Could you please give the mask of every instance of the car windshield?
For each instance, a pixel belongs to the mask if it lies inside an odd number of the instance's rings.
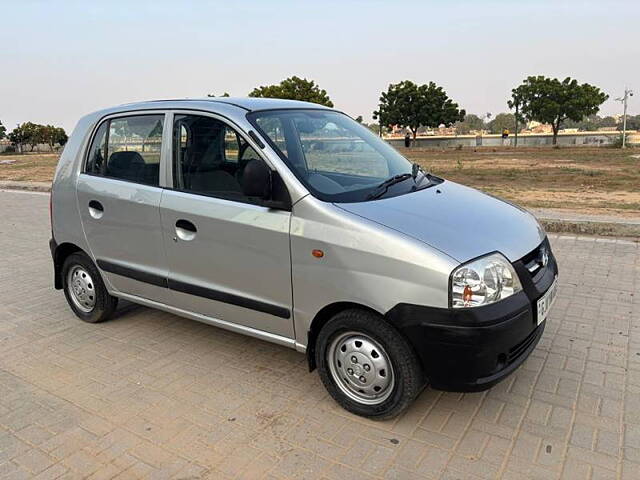
[[[285,110],[259,111],[248,114],[248,119],[270,142],[300,181],[320,200],[335,202],[358,202],[386,196],[393,196],[410,192],[422,187],[423,175],[416,176],[411,163],[388,144],[365,127],[344,114],[333,111],[295,109]]]

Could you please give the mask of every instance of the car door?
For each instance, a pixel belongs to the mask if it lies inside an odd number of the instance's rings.
[[[173,121],[172,160],[173,189],[164,191],[161,201],[161,216],[163,235],[169,266],[168,283],[173,296],[173,305],[185,310],[282,337],[293,338],[292,299],[289,235],[291,212],[269,208],[256,204],[242,194],[242,172],[249,160],[261,158],[244,137],[222,119],[213,116],[175,113]]]
[[[165,116],[162,112],[143,115],[137,114],[108,118],[102,122],[93,135],[84,165],[77,182],[77,202],[85,235],[93,257],[107,282],[118,292],[162,302],[167,301],[167,267],[162,238],[159,209],[162,190],[160,186],[162,143]]]

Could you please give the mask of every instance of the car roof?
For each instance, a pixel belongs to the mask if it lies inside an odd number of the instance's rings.
[[[303,108],[308,109],[324,109],[329,110],[329,108],[315,103],[293,100],[270,98],[238,97],[207,97],[205,98],[194,98],[174,99],[154,100],[124,104],[120,106],[129,109],[142,109],[152,107],[156,108],[161,104],[169,108],[175,108],[166,104],[176,103],[178,107],[182,106],[186,103],[197,103],[201,108],[209,103],[212,110],[216,104],[222,104],[231,105],[248,111],[252,111],[276,109]]]
[[[152,100],[125,104],[102,109],[85,115],[80,121],[92,126],[106,116],[114,114],[123,114],[134,113],[138,111],[165,110],[169,109],[176,110],[192,110],[208,112],[224,115],[237,121],[245,117],[247,112],[266,110],[289,109],[311,109],[331,111],[336,111],[321,105],[308,102],[281,99],[261,98],[209,97],[205,98],[195,98]]]

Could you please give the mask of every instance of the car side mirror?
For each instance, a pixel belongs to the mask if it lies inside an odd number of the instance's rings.
[[[269,166],[262,160],[254,159],[247,163],[242,176],[243,190],[243,194],[248,197],[256,197],[265,200],[271,199],[272,181],[272,172]]]
[[[288,211],[291,211],[292,206],[290,197],[286,187],[278,172],[274,171],[262,160],[255,159],[248,162],[243,172],[242,181],[243,194],[248,197],[259,198],[261,205],[269,208]]]

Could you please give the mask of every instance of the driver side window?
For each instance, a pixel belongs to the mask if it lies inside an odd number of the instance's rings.
[[[176,115],[174,119],[173,132],[173,160],[174,186],[177,190],[250,203],[254,202],[243,194],[243,173],[249,161],[260,158],[256,151],[233,129],[223,122],[214,118],[195,115]]]

